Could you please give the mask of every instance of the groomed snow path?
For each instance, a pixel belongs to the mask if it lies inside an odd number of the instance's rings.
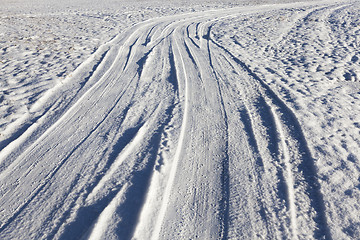
[[[0,239],[261,239],[357,239],[360,233],[359,186],[359,138],[359,106],[356,95],[339,89],[340,84],[356,84],[359,71],[359,4],[348,3],[296,4],[243,7],[184,14],[152,19],[135,25],[98,49],[95,53],[64,81],[48,91],[31,107],[26,124],[6,140],[0,154]],[[347,110],[351,120],[337,121],[339,112]],[[334,104],[322,102],[329,94]],[[343,171],[334,176],[341,162]]]

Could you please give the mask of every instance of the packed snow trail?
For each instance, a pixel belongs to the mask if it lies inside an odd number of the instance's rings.
[[[178,15],[149,20],[134,26],[104,45],[63,84],[51,90],[33,107],[34,119],[22,135],[9,141],[0,154],[0,239],[314,239],[338,239],[343,234],[329,224],[331,219],[318,177],[318,168],[295,110],[268,83],[254,66],[270,71],[270,66],[264,66],[235,40],[236,48],[224,42],[212,33],[213,28],[233,19],[254,19],[258,16],[270,16],[290,8],[293,14],[280,35],[271,41],[267,49],[286,42],[288,36],[306,29],[309,17],[317,14],[323,19],[332,18],[335,11],[351,8],[349,4],[318,5],[294,4],[236,8]],[[324,26],[319,32],[326,34],[329,29]]]

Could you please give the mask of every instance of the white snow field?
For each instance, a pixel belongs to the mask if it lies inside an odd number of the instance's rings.
[[[360,1],[289,2],[241,2],[121,1],[1,0],[0,8],[0,239],[153,239],[360,239]]]

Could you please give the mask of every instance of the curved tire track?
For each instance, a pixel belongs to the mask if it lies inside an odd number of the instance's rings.
[[[326,209],[317,177],[316,166],[296,115],[252,69],[245,58],[237,55],[212,38],[211,31],[214,24],[235,16],[268,11],[266,6],[247,8],[237,8],[172,16],[147,21],[132,28],[105,46],[109,48],[90,71],[86,68],[79,76],[89,73],[86,81],[92,81],[84,90],[74,90],[71,98],[62,101],[57,113],[39,125],[47,128],[36,136],[24,132],[27,143],[22,153],[13,148],[2,158],[5,165],[0,177],[2,199],[0,204],[3,215],[0,220],[0,235],[2,239],[19,238],[32,229],[36,230],[29,233],[29,239],[45,238],[62,239],[96,238],[141,239],[180,239],[189,238],[212,239],[229,239],[241,236],[252,239],[264,236],[269,239],[289,238],[294,239],[310,238],[331,239],[331,233],[327,223]],[[272,9],[279,9],[287,5],[277,5]]]

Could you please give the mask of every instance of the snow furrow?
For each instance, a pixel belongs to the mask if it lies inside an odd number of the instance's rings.
[[[192,39],[188,36],[184,43],[184,44],[189,55],[195,66],[197,66],[200,70],[200,75],[200,79],[203,79],[205,74],[202,70],[204,70],[207,68],[202,64],[209,62],[209,69],[212,73],[216,81],[217,89],[219,96],[220,112],[221,110],[222,117],[224,124],[224,142],[223,157],[221,160],[221,171],[220,175],[221,187],[221,197],[219,203],[219,220],[221,223],[219,234],[219,239],[228,239],[229,226],[229,222],[230,190],[230,169],[229,163],[230,161],[228,152],[229,144],[229,130],[228,121],[227,110],[225,102],[222,91],[223,91],[219,81],[219,77],[213,66],[212,62],[212,58],[209,45],[209,41],[207,41],[207,49],[205,52],[206,60],[199,60],[202,59],[198,57],[199,51],[195,51],[200,48]],[[207,33],[203,35],[206,40],[206,34],[210,33],[211,25],[206,31]],[[198,29],[199,23],[196,26],[196,34],[199,34]],[[192,43],[185,43],[189,38]],[[201,28],[200,31],[205,31],[203,30],[207,28]],[[206,20],[207,25],[210,23]]]
[[[272,206],[264,200],[269,198],[268,186],[265,185],[268,172],[267,168],[269,156],[267,155],[263,155],[262,145],[263,140],[258,140],[259,124],[268,124],[268,115],[265,121],[258,122],[258,120],[263,118],[263,106],[256,100],[252,100],[258,104],[253,107],[251,102],[249,103],[246,98],[254,95],[255,94],[241,89],[239,93],[236,86],[224,77],[220,77],[223,87],[228,89],[229,100],[239,113],[239,118],[244,127],[249,145],[247,148],[247,154],[252,157],[254,171],[253,176],[256,183],[257,194],[256,198],[259,211],[262,220],[265,224],[267,229],[267,234],[274,237],[278,237],[275,230],[270,226],[271,218],[268,214],[274,206]],[[220,53],[222,57],[224,57],[223,61],[228,62],[234,71],[238,72],[238,77],[243,78],[243,74],[239,74],[240,70],[228,59]],[[275,150],[271,146],[271,144],[276,144],[276,140],[270,138],[268,146],[271,152]],[[245,99],[242,99],[241,104],[235,101],[236,97],[240,97],[244,96]],[[216,66],[220,66],[221,61],[214,59]],[[209,46],[209,49],[215,50],[213,47]],[[266,131],[268,131],[270,127],[266,126]],[[248,85],[246,88],[250,89]]]
[[[357,131],[359,127],[356,111],[358,88],[357,82],[344,88],[335,82],[326,82],[329,89],[337,93],[327,103],[325,97],[335,93],[322,90],[319,84],[331,79],[334,75],[356,82],[359,59],[356,40],[357,22],[348,24],[342,17],[356,20],[357,15],[349,10],[357,4],[343,3],[296,3],[224,8],[201,12],[185,13],[150,19],[126,29],[109,42],[104,44],[68,78],[48,91],[29,110],[28,114],[19,120],[18,128],[0,142],[0,239],[153,239],[346,239],[356,239],[360,232],[354,222],[358,217],[348,211],[357,207],[355,200],[358,193],[357,138],[347,128]],[[315,116],[331,115],[335,109],[341,109],[343,105],[348,107],[350,121],[348,125],[332,120],[326,123],[326,117],[320,118],[322,125],[308,121]],[[332,203],[331,185],[338,192],[343,182],[346,188],[345,196]],[[326,113],[317,112],[319,98],[329,106]],[[26,91],[22,96],[13,96],[13,100],[23,101],[34,96]],[[353,178],[347,181],[340,171],[340,163],[325,158],[339,159],[342,169]],[[321,141],[329,143],[337,133],[339,145],[324,146]],[[340,199],[353,207],[338,206]],[[338,217],[334,209],[346,209]],[[314,136],[309,129],[315,129],[320,136]],[[343,96],[347,103],[338,100],[336,96]],[[337,169],[330,164],[337,164]]]
[[[173,185],[175,179],[176,173],[180,159],[181,154],[183,149],[183,145],[185,140],[185,134],[187,129],[188,113],[188,96],[189,92],[187,78],[184,61],[181,55],[179,48],[179,44],[177,39],[174,39],[174,59],[182,69],[183,76],[180,75],[180,71],[177,71],[177,77],[179,84],[183,81],[183,86],[179,87],[184,89],[182,94],[184,103],[183,117],[181,125],[179,138],[174,157],[171,164],[171,168],[168,179],[168,182],[165,188],[161,206],[156,222],[151,239],[159,239],[160,234],[162,225],[166,212]]]
[[[267,84],[263,81],[250,69],[248,65],[236,57],[229,51],[217,43],[212,41],[218,46],[228,53],[237,64],[255,80],[256,80],[263,90],[261,90],[269,99],[274,106],[278,109],[282,125],[289,131],[287,137],[284,137],[282,128],[280,128],[282,145],[285,151],[285,160],[287,167],[291,169],[292,173],[286,170],[287,174],[287,191],[289,195],[290,213],[292,219],[293,233],[296,234],[296,220],[295,215],[298,216],[295,212],[295,204],[297,211],[303,212],[304,202],[300,205],[295,202],[299,198],[303,201],[309,196],[310,205],[307,211],[311,213],[313,208],[317,216],[314,219],[316,226],[314,229],[314,237],[317,238],[325,237],[327,239],[331,239],[331,237],[326,221],[325,207],[323,202],[323,198],[321,193],[317,179],[316,168],[314,164],[314,159],[312,158],[305,139],[302,133],[300,125],[295,115],[286,105],[271,89]],[[290,143],[295,145],[292,145],[290,150],[286,145]],[[283,140],[289,137],[293,138],[293,140]],[[301,193],[300,191],[303,187],[305,192]],[[295,175],[294,179],[291,175]],[[292,183],[295,187],[291,186]]]

